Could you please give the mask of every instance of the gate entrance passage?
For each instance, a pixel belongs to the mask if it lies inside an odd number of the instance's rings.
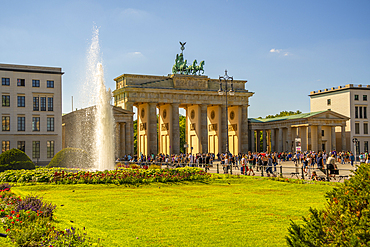
[[[187,153],[221,153],[226,151],[226,137],[229,141],[229,149],[232,154],[248,152],[248,113],[249,99],[254,93],[245,89],[246,80],[233,80],[235,95],[228,95],[228,120],[226,116],[225,96],[218,94],[220,80],[216,79],[211,79],[206,76],[197,75],[174,74],[166,76],[124,74],[114,79],[117,87],[113,92],[114,105],[133,112],[133,106],[137,106],[137,153],[147,155],[160,153],[167,154],[180,154],[179,108],[184,108],[186,112],[186,135]],[[157,109],[159,109],[159,114],[157,120]]]

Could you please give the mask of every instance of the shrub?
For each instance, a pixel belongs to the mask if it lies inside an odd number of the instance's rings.
[[[302,226],[292,222],[289,229],[289,235],[286,237],[288,245],[293,246],[370,246],[370,166],[367,164],[362,164],[354,173],[355,175],[341,185],[326,194],[328,204],[325,210],[310,209],[309,218],[303,218],[305,224]]]
[[[75,168],[87,168],[91,167],[91,160],[87,152],[81,149],[77,148],[64,148],[55,155],[50,162],[47,167],[51,168],[52,167],[56,167]]]
[[[2,172],[6,170],[18,170],[25,169],[29,170],[31,169],[35,169],[35,166],[31,159],[22,151],[18,149],[11,149],[0,154],[0,172]]]

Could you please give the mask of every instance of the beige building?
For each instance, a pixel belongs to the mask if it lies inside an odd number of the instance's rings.
[[[368,115],[370,92],[370,85],[358,85],[348,84],[344,86],[334,87],[329,89],[314,91],[310,93],[310,104],[311,112],[331,109],[331,110],[339,113],[349,118],[346,124],[346,144],[337,147],[337,150],[349,150],[354,151],[354,145],[352,141],[355,137],[358,141],[356,153],[368,151],[370,138],[369,131],[369,122]],[[338,126],[335,130],[337,140],[340,139],[341,130]]]
[[[337,147],[345,145],[346,139],[345,125],[349,118],[330,110],[325,110],[323,111],[305,113],[283,117],[259,119],[257,118],[249,119],[250,123],[251,151],[264,152],[275,152],[317,151],[324,151],[337,150]],[[336,138],[335,128],[341,129],[340,138]],[[262,144],[260,142],[262,134]]]
[[[62,116],[62,130],[63,142],[62,144],[63,148],[69,147],[80,148],[88,152],[90,152],[93,140],[93,127],[95,122],[94,118],[95,114],[95,107],[90,107],[68,113]],[[113,116],[115,120],[115,157],[123,157],[126,155],[133,155],[134,151],[133,128],[133,117],[134,113],[118,107],[113,107]]]
[[[62,147],[62,77],[63,73],[61,68],[34,66],[4,64],[0,64],[0,75],[2,82],[1,87],[2,104],[1,108],[2,128],[0,135],[0,139],[2,147],[2,152],[13,148],[17,148],[23,151],[36,163],[42,165],[48,163],[52,158]]]
[[[248,152],[248,114],[249,98],[254,94],[245,89],[246,80],[233,80],[234,95],[228,95],[228,122],[226,117],[225,95],[218,94],[220,80],[216,79],[211,79],[206,76],[176,74],[161,76],[123,74],[115,79],[116,83],[116,89],[113,93],[115,105],[132,112],[135,105],[138,110],[138,125],[137,141],[138,153],[147,155],[153,153],[176,154],[180,153],[179,108],[186,109],[186,152],[199,153],[225,153],[227,138],[229,142],[229,150],[234,154]],[[157,131],[157,108],[159,112],[158,121],[159,125]]]

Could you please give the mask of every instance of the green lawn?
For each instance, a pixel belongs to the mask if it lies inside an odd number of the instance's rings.
[[[334,188],[330,185],[310,184],[295,184],[250,177],[243,179],[219,180],[206,184],[202,183],[170,184],[155,184],[138,187],[130,187],[111,185],[39,185],[15,187],[11,189],[19,195],[36,194],[57,205],[56,217],[59,225],[62,229],[71,226],[80,228],[85,227],[91,237],[104,239],[103,246],[286,246],[285,239],[290,220],[301,221],[303,215],[307,214],[309,207],[321,208],[325,206],[324,193]]]

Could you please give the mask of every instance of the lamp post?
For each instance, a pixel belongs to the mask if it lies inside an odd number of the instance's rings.
[[[226,143],[226,153],[228,157],[229,155],[229,144],[228,129],[229,131],[228,124],[228,105],[227,96],[229,92],[230,95],[234,95],[233,84],[233,79],[232,75],[231,77],[227,75],[227,70],[225,70],[225,75],[221,76],[219,76],[219,81],[220,81],[218,93],[219,95],[223,95],[225,92],[225,102],[226,110],[225,114],[226,124],[226,136],[227,134]],[[230,90],[228,91],[228,83],[230,83]],[[224,81],[224,89],[222,85]],[[231,167],[231,175],[232,173],[232,165]],[[230,160],[229,158],[228,161]]]

